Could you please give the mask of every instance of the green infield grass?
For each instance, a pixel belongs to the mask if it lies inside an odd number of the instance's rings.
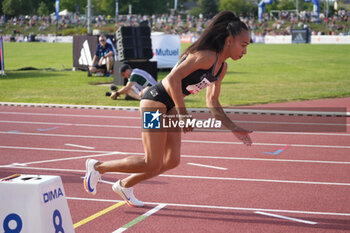
[[[308,44],[274,45],[253,44],[248,47],[248,54],[238,61],[228,60],[228,71],[223,82],[220,98],[222,105],[226,107],[233,106],[315,99],[343,97],[350,96],[350,45],[312,45]],[[109,84],[113,82],[113,77],[88,77],[85,71],[71,71],[73,66],[73,52],[72,44],[60,43],[4,43],[5,64],[6,76],[0,77],[0,102],[9,102],[97,105],[114,106],[138,106],[138,101],[127,101],[122,99],[114,101],[105,96],[105,92],[109,90],[109,86],[97,85],[98,84]],[[187,107],[205,107],[205,90],[200,93],[186,98]],[[164,71],[158,73],[158,80],[164,78],[168,72]],[[27,67],[37,68],[39,70],[18,70]],[[183,50],[187,45],[182,45]]]

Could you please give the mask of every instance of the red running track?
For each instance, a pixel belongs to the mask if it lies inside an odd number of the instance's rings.
[[[210,133],[196,132],[183,135],[182,152],[182,160],[179,167],[156,178],[143,182],[135,187],[136,196],[147,204],[144,208],[133,208],[123,205],[108,212],[86,223],[76,227],[75,232],[113,232],[123,227],[128,232],[343,232],[350,231],[350,152],[350,133],[346,132],[322,133],[306,133],[256,132],[252,134],[254,146],[247,147],[238,142],[230,133]],[[62,178],[74,224],[122,200],[111,189],[111,183],[127,175],[117,173],[104,175],[96,196],[91,196],[84,191],[81,178],[85,172],[85,161],[89,156],[104,160],[122,158],[131,154],[142,156],[143,150],[140,138],[140,128],[141,120],[137,111],[54,108],[41,108],[0,106],[0,178],[14,173],[58,175]],[[350,98],[265,105],[275,107],[345,107],[349,112]],[[157,211],[146,218],[140,217],[150,210]]]

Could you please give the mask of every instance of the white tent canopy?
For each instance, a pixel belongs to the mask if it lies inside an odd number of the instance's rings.
[[[65,10],[63,10],[59,12],[59,16],[70,16],[74,13],[68,11],[66,8]],[[49,15],[52,17],[55,17],[56,15],[56,14],[54,11],[53,13]]]

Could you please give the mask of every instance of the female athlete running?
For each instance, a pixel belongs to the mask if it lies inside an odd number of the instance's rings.
[[[250,42],[250,38],[247,26],[231,11],[223,11],[214,17],[199,39],[184,52],[178,63],[166,77],[154,86],[149,88],[142,98],[140,105],[141,110],[157,109],[159,114],[176,115],[182,120],[186,120],[188,116],[184,100],[185,96],[196,93],[202,89],[207,88],[206,97],[207,106],[215,118],[221,121],[224,126],[232,131],[233,135],[247,145],[251,145],[252,141],[249,135],[251,132],[239,127],[227,117],[219,102],[219,98],[222,81],[227,71],[226,59],[240,60],[247,52],[247,47]],[[96,187],[101,175],[107,172],[121,172],[133,174],[115,183],[112,187],[113,191],[117,193],[131,206],[141,207],[145,205],[134,196],[132,187],[138,183],[156,176],[179,165],[180,160],[181,130],[172,128],[158,131],[152,130],[142,130],[142,140],[145,153],[145,157],[131,156],[123,159],[108,161],[99,161],[92,159],[86,160],[86,175],[84,181],[84,187],[88,193],[96,194]],[[184,133],[194,130],[190,126],[182,129]]]

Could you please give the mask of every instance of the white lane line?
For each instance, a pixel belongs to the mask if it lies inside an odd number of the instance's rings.
[[[64,145],[68,146],[81,148],[86,149],[91,149],[92,150],[96,148],[94,147],[87,146],[72,144],[67,143]]]
[[[217,180],[239,181],[250,182],[258,182],[277,183],[282,183],[299,184],[303,184],[322,185],[326,185],[345,186],[350,186],[350,183],[344,183],[328,182],[324,182],[304,181],[282,180],[261,179],[247,178],[242,178],[222,177],[216,177],[196,176],[177,175],[173,175],[163,174],[159,176],[165,177],[176,178],[195,179]]]
[[[350,116],[350,112],[346,112],[346,107],[339,108],[333,108],[333,110],[338,110],[333,112],[327,111],[310,111],[312,110],[303,111],[301,110],[297,111],[294,109],[288,108],[284,110],[278,110],[278,108],[272,109],[264,109],[257,107],[256,109],[252,108],[245,108],[241,109],[237,108],[232,108],[224,109],[225,113],[246,114],[263,114],[265,115],[270,113],[287,115],[292,114],[304,114],[308,115],[312,114],[323,115],[341,115]],[[108,106],[98,105],[78,105],[58,104],[36,103],[29,103],[7,102],[0,102],[0,106],[32,107],[51,108],[64,108],[83,109],[106,110],[116,110],[137,111],[141,109],[138,107]],[[189,108],[188,110],[192,112],[201,112],[210,113],[210,110],[207,108]]]
[[[340,123],[315,123],[297,122],[281,122],[273,121],[275,122],[261,121],[242,121],[236,120],[233,122],[238,123],[246,124],[244,123],[255,124],[262,124],[267,125],[271,124],[272,125],[308,125],[325,126],[349,126],[350,124]]]
[[[298,184],[315,185],[319,185],[342,186],[350,186],[350,183],[325,182],[304,181],[284,180],[275,180],[265,179],[245,178],[223,177],[218,177],[198,176],[176,175],[172,175],[162,174],[158,177],[176,178],[193,179],[214,180],[233,181],[250,182],[254,182],[277,183]],[[4,165],[0,167],[15,169],[39,170],[49,171],[68,172],[76,172],[81,173],[81,172],[85,173],[85,170],[64,169],[54,168],[50,168],[44,167],[46,168],[36,167],[19,167],[12,165]],[[129,174],[117,172],[110,172],[112,173],[107,173],[110,174],[127,175]]]
[[[257,158],[237,157],[217,156],[206,156],[188,155],[181,155],[182,158],[189,158],[208,159],[213,159],[218,160],[216,159],[230,160],[234,160],[251,161],[255,161],[274,162],[285,162],[306,163],[312,163],[331,164],[336,164],[349,165],[350,163],[350,162],[336,161],[328,161],[308,160],[301,160],[281,159],[269,159]]]
[[[116,182],[107,181],[100,179],[98,182],[107,184],[114,185]],[[79,178],[83,179],[86,177],[83,176]]]
[[[50,137],[48,136],[57,137],[76,138],[81,138],[100,139],[105,139],[122,140],[126,140],[141,141],[141,138],[131,137],[121,137],[103,136],[84,135],[76,135],[66,134],[62,134],[36,133],[22,133],[24,132],[13,133],[4,131],[0,131],[0,134],[12,134],[18,136],[18,135],[33,136],[41,136]]]
[[[99,182],[109,184],[114,185],[115,182],[107,181],[100,179]],[[83,179],[86,177],[81,177]]]
[[[45,122],[22,121],[10,121],[0,120],[0,123],[5,123],[22,124],[26,124],[45,125],[49,125],[68,126],[89,127],[113,128],[127,128],[140,129],[140,125],[133,125],[135,126],[129,125],[111,125],[91,124],[85,124],[65,123]],[[271,134],[300,135],[306,135],[327,136],[350,136],[350,134],[348,133],[320,133],[322,132],[317,133],[303,132],[281,132],[261,131],[254,131],[254,133],[265,134]],[[232,131],[226,130],[221,130],[220,131],[226,132],[230,132]]]
[[[161,209],[165,207],[167,205],[163,204],[160,204],[158,205],[152,209],[148,211],[142,215],[138,217],[130,222],[126,224],[120,228],[112,232],[115,233],[119,233],[123,232],[133,226],[144,220],[148,217],[157,212]]]
[[[268,213],[259,211],[255,211],[254,213],[263,215],[272,217],[279,218],[292,221],[308,224],[312,224],[313,225],[317,224],[317,222],[314,222],[300,219],[289,217],[284,216],[275,214]]]
[[[182,158],[208,159],[214,159],[235,160],[250,161],[277,162],[281,162],[286,163],[284,162],[299,163],[312,163],[331,164],[350,165],[350,162],[342,161],[332,161],[314,160],[310,160],[276,159],[267,159],[257,158],[235,157],[219,156],[203,155],[181,155]],[[144,155],[144,152],[126,152],[118,151],[120,152],[112,151],[108,151],[86,150],[73,150],[69,149],[47,148],[29,147],[7,146],[0,146],[0,149],[29,150],[48,151],[70,152],[85,153],[94,153],[105,154],[114,153],[124,155]],[[84,157],[72,157],[71,160],[83,158]],[[94,155],[90,155],[85,158],[94,157]],[[43,163],[47,160],[43,160],[42,163]],[[41,163],[38,160],[37,163]],[[95,155],[98,156],[100,155]]]
[[[336,161],[302,160],[280,159],[275,159],[267,158],[269,159],[260,158],[238,157],[217,156],[205,155],[201,156],[197,155],[181,155],[182,158],[186,158],[207,159],[211,159],[232,160],[253,161],[276,162],[283,162],[283,163],[287,162],[300,163],[314,163],[327,164],[331,164],[350,165],[350,162],[344,161]],[[7,146],[0,146],[0,149],[4,149],[27,150],[50,151],[62,152],[66,152],[89,153],[99,153],[103,154],[112,153],[116,153],[115,151],[108,151],[86,150],[76,150],[70,149],[48,148],[27,147]],[[118,152],[116,154],[128,155],[144,155],[144,152]],[[84,157],[73,157],[70,159],[79,159]],[[90,155],[87,157],[94,157],[94,155]],[[37,163],[41,163],[38,160]],[[100,155],[95,155],[98,156]]]
[[[0,114],[4,114],[9,115],[7,114],[16,115],[24,115],[39,116],[43,116],[62,117],[77,117],[82,118],[80,117],[89,118],[99,118],[116,119],[141,119],[141,117],[123,116],[118,116],[110,115],[112,116],[94,115],[87,115],[69,114],[59,114],[41,113],[35,113],[17,112],[0,112]]]
[[[0,102],[0,106],[5,106],[28,107],[32,108],[36,107],[45,108],[58,108],[79,109],[108,110],[115,110],[134,111],[139,111],[139,107],[133,107],[113,106],[93,105],[77,105],[57,104],[53,104],[33,103],[27,103],[9,102]]]
[[[26,124],[43,125],[50,125],[67,126],[72,126],[75,124],[71,123],[63,123],[47,122],[42,122],[26,121],[12,121],[4,120],[0,120],[0,123],[13,124]]]
[[[67,123],[63,123],[45,122],[41,122],[23,121],[8,121],[0,120],[0,123],[5,123],[20,124],[24,124],[43,125],[49,125],[66,126],[85,127],[92,127],[111,128],[129,128],[140,129],[140,126],[122,125],[109,125],[91,124],[83,124]]]
[[[141,141],[141,138],[131,137],[119,137],[103,136],[81,135],[59,134],[37,133],[26,133],[20,132],[16,133],[3,131],[0,131],[0,134],[10,134],[18,136],[18,135],[33,136],[42,136],[49,137],[47,136],[58,137],[83,138],[100,139],[124,140]],[[322,145],[317,145],[295,144],[291,144],[271,143],[253,143],[253,146],[277,146],[282,147],[288,145],[295,147],[319,148],[323,148],[344,149],[350,149],[350,146],[344,146]],[[221,144],[236,145],[240,145],[244,144],[242,142],[220,141],[214,141],[192,140],[182,140],[183,143],[192,143],[213,144]]]
[[[70,152],[87,153],[92,153],[90,152],[97,153],[110,153],[114,151],[105,151],[91,150],[87,150],[69,149],[52,148],[48,148],[32,147],[26,147],[8,146],[0,146],[0,150],[1,148],[6,149],[13,149],[26,150],[30,150],[47,151],[65,152]]]
[[[252,211],[274,212],[279,213],[286,213],[301,214],[320,215],[341,216],[350,216],[350,213],[325,212],[313,211],[288,210],[277,209],[273,209],[251,208],[240,207],[220,206],[202,205],[192,204],[170,203],[145,202],[144,201],[145,204],[150,205],[156,205],[163,204],[169,206],[182,207],[201,208],[216,209],[231,210]],[[74,197],[67,197],[67,199],[72,200],[88,201],[105,202],[115,202],[113,203],[119,202],[124,200],[99,199],[88,198]]]
[[[350,149],[350,146],[342,146],[324,145],[315,145],[297,144],[290,144],[272,143],[259,143],[253,142],[252,146],[277,146],[281,147],[289,145],[294,147],[298,147],[317,148],[325,148],[344,149]],[[240,145],[243,143],[239,142],[234,142],[216,141],[212,141],[194,140],[182,140],[182,142],[193,143],[213,144],[227,144]]]
[[[320,133],[303,132],[280,132],[262,131],[254,131],[254,133],[263,134],[274,134],[291,135],[307,135],[324,136],[350,136],[350,133],[324,133],[318,132]]]
[[[322,111],[299,111],[291,110],[255,109],[224,109],[225,113],[229,114],[233,114],[264,115],[269,115],[269,114],[285,116],[290,114],[307,116],[310,115],[314,116],[318,115],[322,115],[326,116],[331,115],[332,117],[337,116],[348,117],[350,116],[350,112],[345,112],[346,108],[343,108],[345,111],[338,112]],[[87,105],[75,105],[53,104],[27,103],[18,103],[4,102],[0,102],[0,106],[16,106],[37,107],[60,108],[86,109],[94,109],[101,110],[99,109],[118,110],[135,110],[139,111],[141,109],[138,107],[121,107],[117,106],[115,107],[109,106]],[[188,108],[189,112],[211,113],[209,112],[211,111],[207,108]],[[20,113],[31,114],[33,113],[29,113],[22,112]],[[10,113],[16,113],[15,111]]]
[[[23,163],[13,163],[9,166],[27,166],[27,164]]]
[[[270,124],[275,125],[310,125],[329,126],[349,126],[350,124],[340,123],[315,123],[295,122],[279,122],[273,121],[275,122],[261,121],[243,121],[235,120],[236,123],[241,123],[246,124],[244,123],[255,124],[262,124],[266,125]],[[40,122],[34,122],[16,121],[12,121],[14,122],[8,121],[0,121],[0,123],[13,123],[32,124],[46,124],[44,125],[50,124],[50,125],[54,123]],[[219,131],[226,132],[230,132],[229,130],[225,129],[218,129]],[[85,124],[82,124],[78,126],[97,126],[88,124],[84,125]],[[76,124],[58,123],[61,125],[74,125]],[[141,128],[138,126],[131,126],[134,128]],[[202,131],[199,129],[195,129],[200,131]],[[102,127],[103,127],[103,125],[99,126]],[[123,126],[119,126],[117,127],[121,127]],[[124,120],[124,117],[120,117],[123,118]]]
[[[208,165],[199,164],[195,163],[186,163],[189,165],[203,167],[207,168],[211,168],[221,170],[227,170],[227,168],[220,167]]]
[[[23,167],[24,166],[35,164],[49,163],[54,162],[58,162],[72,160],[78,159],[93,158],[105,156],[107,156],[119,154],[124,154],[121,152],[111,152],[109,153],[99,154],[83,156],[73,157],[63,158],[47,160],[35,161],[31,162],[21,163]]]

